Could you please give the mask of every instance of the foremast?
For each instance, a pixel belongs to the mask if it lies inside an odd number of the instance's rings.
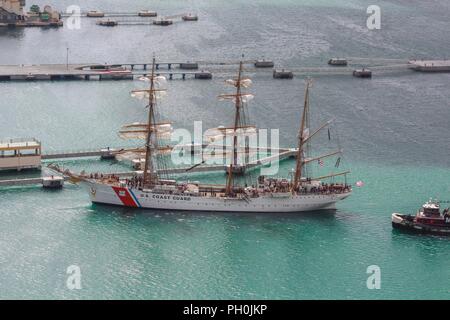
[[[158,88],[156,85],[156,80],[155,70],[156,62],[153,57],[151,75],[148,79],[150,84],[149,89],[143,90],[133,90],[131,94],[137,97],[142,96],[148,96],[148,116],[147,123],[142,126],[146,129],[142,131],[145,133],[145,159],[143,175],[143,186],[148,188],[154,186],[158,181],[159,177],[153,165],[153,157],[158,150],[157,140],[158,134],[161,130],[160,127],[167,124],[165,123],[157,123],[156,118],[156,113],[155,109],[157,104],[157,98],[158,94],[167,90]],[[144,80],[148,81],[144,76]]]

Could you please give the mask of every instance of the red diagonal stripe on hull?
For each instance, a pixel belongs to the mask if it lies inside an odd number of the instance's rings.
[[[126,188],[116,187],[112,187],[115,192],[121,201],[125,206],[132,207],[137,207],[137,206],[133,198],[129,192]]]

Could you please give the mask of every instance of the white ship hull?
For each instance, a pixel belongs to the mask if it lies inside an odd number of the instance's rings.
[[[336,202],[347,198],[352,192],[336,194],[309,194],[293,195],[281,198],[268,195],[245,199],[201,196],[167,194],[155,193],[150,190],[141,190],[129,187],[124,187],[114,186],[92,182],[86,182],[92,203],[97,203],[139,208],[147,208],[169,210],[230,212],[296,212],[322,210],[334,210]]]

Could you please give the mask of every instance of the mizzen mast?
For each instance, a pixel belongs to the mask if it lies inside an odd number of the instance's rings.
[[[306,125],[306,121],[307,115],[309,111],[309,90],[311,85],[311,81],[307,80],[306,86],[305,93],[304,107],[301,121],[300,130],[298,136],[299,138],[297,155],[296,166],[292,188],[293,191],[297,191],[298,189],[302,174],[303,166],[304,162],[303,155],[303,147],[305,144],[308,137],[305,129]]]
[[[298,191],[301,183],[302,175],[304,166],[311,162],[320,160],[321,159],[338,155],[342,153],[341,149],[321,155],[316,157],[308,158],[305,154],[305,148],[312,138],[321,131],[332,124],[334,120],[330,120],[325,123],[312,133],[310,133],[310,128],[306,127],[308,126],[309,104],[309,90],[311,87],[312,83],[310,79],[308,79],[306,84],[304,106],[303,111],[298,138],[298,148],[297,155],[296,166],[294,174],[294,179],[292,185],[292,192]],[[344,173],[332,174],[324,177],[332,177],[342,175],[349,172]]]

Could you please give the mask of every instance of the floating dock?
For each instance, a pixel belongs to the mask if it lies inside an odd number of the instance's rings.
[[[357,69],[353,71],[353,75],[354,77],[365,78],[371,78],[372,76],[372,71],[368,69],[362,68],[364,69]]]
[[[292,71],[283,69],[279,70],[273,70],[273,78],[276,79],[293,79],[294,75]]]

